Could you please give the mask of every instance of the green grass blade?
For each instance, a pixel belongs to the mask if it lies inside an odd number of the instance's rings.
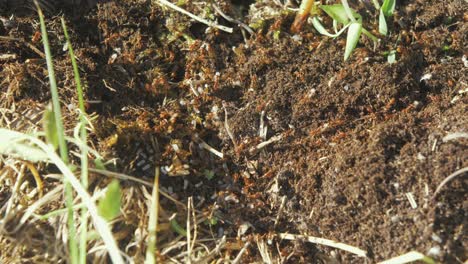
[[[386,20],[383,10],[381,8],[379,18],[379,33],[385,36],[386,36],[388,32]]]
[[[159,167],[156,167],[155,176],[152,194],[151,205],[149,209],[150,211],[149,215],[148,230],[147,247],[145,260],[145,264],[155,264],[156,262],[155,256],[157,237],[158,216],[159,214],[159,181],[160,171]]]
[[[347,0],[341,0],[343,6],[347,16],[348,16],[348,17],[352,22],[356,22],[355,16],[352,9],[350,8],[348,3]]]
[[[349,25],[349,24],[344,27],[339,31],[335,34],[332,34],[327,31],[316,16],[312,19],[312,23],[314,27],[320,34],[330,37],[335,38],[342,34],[346,29]]]
[[[372,41],[377,42],[379,39],[373,35],[363,27],[362,28],[362,34],[363,34],[371,39]]]
[[[380,5],[378,1],[379,0],[372,0],[373,3],[375,8],[378,10],[380,9]]]
[[[39,15],[42,38],[46,60],[51,92],[53,109],[55,117],[55,124],[57,131],[57,136],[60,154],[62,159],[65,164],[69,164],[68,157],[68,151],[65,139],[65,134],[63,126],[58,92],[53,65],[53,61],[46,28],[43,13],[36,0],[34,1]],[[65,202],[69,212],[68,215],[69,242],[70,258],[71,263],[78,263],[78,246],[76,240],[76,229],[74,221],[73,202],[73,191],[68,182],[64,179],[65,191]]]
[[[64,19],[62,17],[62,25],[64,32],[68,45],[69,54],[71,59],[72,64],[74,73],[74,77],[76,85],[79,105],[80,111],[80,123],[81,128],[80,132],[81,138],[86,145],[87,133],[86,129],[87,121],[84,104],[83,91],[80,76],[78,68],[71,43],[69,37],[65,23]],[[85,152],[86,155],[82,155],[87,164],[87,150],[85,148],[81,153]],[[88,179],[86,177],[81,180],[86,182],[86,188]],[[86,163],[86,169],[87,165]],[[83,163],[82,165],[83,168]],[[83,162],[83,158],[82,161]],[[87,174],[87,170],[86,171]]]
[[[118,180],[114,179],[108,186],[105,195],[100,199],[98,207],[98,212],[105,220],[110,221],[116,217],[120,214],[121,200],[122,195],[120,186]]]
[[[17,158],[30,161],[34,163],[37,162],[50,162],[49,158],[45,152],[38,147],[25,142],[26,138],[22,133],[2,128],[0,128],[0,154]]]
[[[46,28],[44,18],[42,11],[38,5],[36,5],[38,11],[40,22],[41,31],[44,50],[46,56],[46,60],[51,93],[52,97],[52,101],[53,109],[55,117],[55,124],[57,131],[57,135],[60,154],[61,157],[65,163],[68,163],[68,151],[67,146],[65,140],[65,135],[62,121],[62,117],[57,86],[53,64],[53,60],[51,52]]]
[[[396,5],[396,1],[394,0],[384,0],[383,4],[382,5],[381,9],[386,17],[392,16],[393,13]]]
[[[88,187],[88,166],[89,162],[88,157],[88,148],[86,147],[87,141],[87,134],[86,127],[88,122],[86,117],[85,110],[83,92],[81,80],[79,72],[72,45],[69,37],[68,32],[64,18],[62,16],[61,20],[62,26],[67,43],[69,54],[72,64],[76,86],[79,106],[80,112],[80,136],[81,144],[80,148],[81,154],[81,183],[86,190]],[[81,212],[80,234],[79,251],[79,263],[84,264],[86,263],[87,249],[87,210],[85,206]]]
[[[55,150],[56,149],[58,148],[58,136],[55,117],[55,114],[53,110],[51,105],[49,104],[46,108],[43,115],[43,121],[42,119],[43,125],[43,129],[45,133],[47,142],[53,146]]]
[[[68,208],[61,208],[63,209],[58,209],[47,213],[43,215],[38,215],[34,214],[35,217],[40,220],[46,220],[52,217],[54,217],[62,215],[66,213],[68,213]],[[78,209],[85,208],[85,207],[84,203],[81,203],[74,206],[74,209]]]
[[[348,24],[350,21],[347,12],[345,8],[342,4],[334,4],[332,5],[320,5],[320,9],[321,9],[326,13],[334,20],[340,23],[344,24]],[[360,15],[353,10],[351,8],[350,11],[351,13],[354,18],[360,17]]]
[[[360,37],[362,30],[362,26],[360,23],[354,22],[350,26],[349,25],[346,45],[344,59],[345,61],[349,58],[352,52],[355,48],[356,47]]]
[[[170,222],[171,228],[180,235],[183,236],[187,236],[187,231],[178,223],[176,219],[171,219]]]

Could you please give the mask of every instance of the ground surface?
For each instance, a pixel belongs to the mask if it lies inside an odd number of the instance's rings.
[[[363,259],[348,253],[301,241],[281,241],[273,234],[286,233],[317,236],[352,245],[366,251],[371,263],[415,250],[444,263],[463,263],[467,258],[467,188],[466,173],[451,181],[434,197],[437,186],[450,174],[468,166],[467,138],[446,138],[467,130],[467,4],[462,0],[438,1],[398,1],[396,16],[390,26],[391,36],[375,46],[364,38],[349,61],[343,63],[344,41],[321,37],[307,24],[299,36],[292,37],[289,28],[295,15],[274,1],[259,1],[250,5],[241,1],[220,1],[215,4],[229,16],[258,26],[252,35],[224,19],[209,4],[202,2],[184,5],[187,10],[207,18],[218,18],[219,23],[234,27],[234,34],[225,33],[194,22],[179,13],[140,1],[101,2],[95,6],[63,6],[85,85],[88,113],[96,113],[91,144],[109,160],[115,158],[115,165],[107,168],[151,181],[155,166],[162,166],[162,188],[184,204],[193,195],[196,210],[217,215],[219,223],[199,232],[199,236],[215,238],[225,234],[231,243],[217,257],[236,256],[247,240],[252,242],[243,256],[243,262],[265,259],[259,252],[256,241],[261,237],[269,237],[268,250],[274,259],[295,263],[329,262],[362,263]],[[0,37],[0,54],[9,54],[0,60],[1,107],[11,110],[5,115],[14,122],[8,125],[17,130],[31,129],[37,121],[31,113],[44,107],[50,99],[45,61],[42,57],[39,29],[36,14],[17,8],[18,16],[8,19],[11,9],[1,10]],[[14,262],[42,255],[45,260],[63,260],[63,248],[33,249],[25,245],[25,239],[51,245],[60,229],[50,221],[39,224],[50,232],[31,235],[35,227],[2,235],[1,258]],[[56,72],[68,128],[72,130],[76,103],[72,70],[67,52],[63,50],[63,36],[57,11],[51,10],[47,22],[54,55]],[[131,201],[145,200],[137,184],[129,182],[123,185],[132,195],[125,208],[133,213],[124,215],[115,229],[122,249],[137,260],[142,257],[144,245],[135,242],[138,228],[146,223],[147,212]],[[160,220],[165,223],[172,213],[178,212],[182,223],[186,217],[179,207],[161,199],[166,212]],[[4,206],[13,188],[14,179],[2,180],[0,206]],[[367,27],[372,29],[374,18],[365,6],[355,6],[368,21]],[[383,52],[397,50],[397,63],[389,64]],[[221,158],[207,151],[202,141],[225,154]],[[93,175],[93,187],[104,184],[103,176]],[[52,179],[46,180],[46,192],[58,183]],[[171,235],[161,236],[161,243],[171,240]],[[238,228],[251,227],[239,237]],[[44,174],[53,172],[53,168],[41,167]],[[413,197],[417,206],[411,207],[408,196]],[[270,142],[262,148],[256,148],[263,142]]]

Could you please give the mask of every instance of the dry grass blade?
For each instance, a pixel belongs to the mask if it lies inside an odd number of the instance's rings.
[[[468,139],[468,133],[462,132],[456,132],[446,135],[442,140],[443,142],[447,142],[452,140],[456,140],[462,138]]]
[[[367,252],[363,250],[353,246],[346,244],[327,239],[310,236],[298,235],[283,233],[279,234],[280,239],[291,240],[295,240],[302,239],[308,242],[335,248],[343,250],[359,256],[361,257],[365,257],[367,256]]]
[[[239,252],[235,259],[231,262],[234,264],[241,263],[241,260],[243,255],[246,251],[249,246],[250,246],[250,242],[247,242]]]
[[[16,181],[13,187],[13,190],[11,195],[6,204],[5,213],[4,212],[4,217],[0,223],[0,230],[4,230],[3,225],[7,223],[10,218],[13,217],[13,206],[18,195],[21,182],[24,175],[25,165],[23,164],[20,169],[17,173]]]
[[[217,241],[216,246],[213,250],[208,253],[202,260],[198,261],[198,264],[211,263],[212,259],[218,254],[220,253],[221,249],[223,249],[226,245],[226,237],[224,236],[219,240]]]
[[[190,264],[192,261],[192,255],[193,245],[191,241],[191,226],[190,224],[191,220],[190,220],[192,208],[193,206],[193,201],[192,197],[190,197],[188,198],[187,207],[187,219],[186,223],[187,237],[186,235],[187,243],[187,258],[186,262]]]
[[[259,239],[257,236],[256,241],[258,250],[262,258],[263,263],[271,264],[273,263],[271,255],[272,254],[268,251],[268,247],[265,242],[264,239]]]
[[[413,263],[416,261],[421,261],[425,263],[431,264],[435,264],[435,261],[434,261],[430,258],[418,252],[414,251],[412,251],[397,257],[381,262],[377,263],[380,264],[398,264]]]
[[[28,207],[28,208],[23,215],[13,232],[17,232],[28,220],[33,214],[33,213],[44,205],[50,202],[50,201],[57,200],[63,190],[63,185],[60,185],[51,191],[50,191],[40,199]]]
[[[43,185],[44,185],[42,180],[37,169],[36,168],[32,163],[25,161],[25,163],[27,167],[30,171],[36,183],[40,198],[41,197],[43,196]]]

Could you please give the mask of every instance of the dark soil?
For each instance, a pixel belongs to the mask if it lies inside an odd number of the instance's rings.
[[[216,202],[225,235],[236,238],[239,225],[249,222],[252,226],[244,236],[253,240],[254,235],[271,235],[279,233],[301,234],[325,238],[352,245],[367,251],[370,262],[375,262],[416,250],[444,263],[462,263],[468,258],[467,175],[463,174],[449,183],[434,197],[437,186],[450,174],[468,166],[467,138],[444,140],[447,135],[468,131],[467,103],[467,5],[463,0],[397,1],[397,14],[390,26],[391,36],[376,45],[363,39],[349,61],[343,62],[344,38],[334,40],[320,36],[307,24],[297,39],[289,31],[295,13],[282,13],[267,19],[253,35],[242,35],[240,28],[221,18],[218,22],[236,28],[232,35],[193,22],[183,15],[138,1],[103,2],[79,11],[68,5],[63,8],[87,90],[88,112],[97,114],[92,137],[94,147],[109,159],[118,158],[113,170],[150,179],[156,165],[163,168],[162,187],[173,189],[174,196],[184,203],[192,195],[200,210],[208,210]],[[11,40],[0,39],[0,54],[15,55],[0,61],[2,107],[25,109],[32,105],[44,106],[50,99],[45,61],[30,45],[42,49],[36,15],[32,13],[8,20],[9,9],[1,10],[0,35],[15,38]],[[344,263],[363,263],[362,259],[351,254],[300,241],[290,242],[273,239],[270,251],[288,263],[306,263],[335,260]],[[63,105],[76,105],[72,70],[67,51],[62,50],[64,41],[59,18],[52,13],[47,21]],[[218,4],[227,15],[249,22],[248,4],[218,0]],[[250,262],[261,259],[256,247],[251,246],[243,261]],[[202,141],[225,154],[222,160],[200,146]],[[397,63],[389,64],[383,52],[397,50]],[[183,8],[199,15],[204,6],[189,4]],[[256,145],[273,138],[277,140],[258,150]],[[64,108],[69,114],[72,129],[74,109]],[[414,196],[417,208],[411,206],[407,195]],[[260,13],[264,4],[256,3]],[[369,13],[367,21],[376,21]],[[357,7],[364,14],[366,6]]]

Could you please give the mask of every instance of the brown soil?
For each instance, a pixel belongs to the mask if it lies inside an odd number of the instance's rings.
[[[390,26],[391,36],[376,46],[366,39],[360,44],[349,61],[343,63],[344,41],[320,37],[309,25],[305,27],[299,38],[293,38],[289,30],[295,13],[282,13],[267,19],[260,29],[246,40],[237,26],[231,35],[193,22],[181,14],[137,1],[102,2],[82,13],[67,5],[64,9],[84,82],[87,88],[88,112],[97,114],[91,144],[108,159],[118,158],[114,170],[146,178],[150,177],[156,166],[163,166],[162,187],[173,189],[174,196],[184,203],[192,195],[200,211],[211,211],[215,202],[221,222],[216,228],[234,239],[240,225],[248,222],[252,226],[240,241],[254,240],[254,236],[283,233],[302,234],[326,238],[355,246],[367,251],[371,263],[416,250],[444,263],[463,263],[467,258],[467,184],[466,173],[457,177],[434,196],[437,186],[450,174],[468,166],[467,138],[444,140],[445,136],[467,130],[467,86],[466,45],[468,28],[466,3],[462,0],[398,1],[397,14]],[[0,34],[17,40],[0,40],[0,54],[13,54],[11,58],[0,61],[2,107],[16,107],[16,112],[28,111],[31,105],[44,106],[50,99],[45,61],[31,46],[41,47],[36,15],[28,14],[0,24]],[[300,241],[288,242],[273,238],[269,250],[276,257],[290,263],[332,262],[363,263],[363,259],[345,252]],[[63,37],[59,17],[49,17],[48,26],[63,105],[76,105],[72,69],[67,53],[62,50]],[[240,20],[251,22],[246,10],[249,5],[239,5],[239,1],[217,1],[225,13]],[[256,246],[249,246],[244,263],[262,259]],[[221,159],[200,147],[203,140],[226,156]],[[388,64],[383,52],[397,50],[397,63]],[[190,4],[185,8],[199,15],[204,6]],[[68,115],[72,129],[74,109],[63,108]],[[256,145],[273,138],[272,143],[259,150]],[[135,231],[136,220],[127,222],[125,228]],[[414,196],[417,207],[412,209],[407,194]],[[260,13],[267,4],[256,3]],[[259,132],[261,126],[266,127],[266,135]],[[6,16],[10,14],[6,8],[0,14]],[[229,25],[228,21],[220,18],[220,23]]]

